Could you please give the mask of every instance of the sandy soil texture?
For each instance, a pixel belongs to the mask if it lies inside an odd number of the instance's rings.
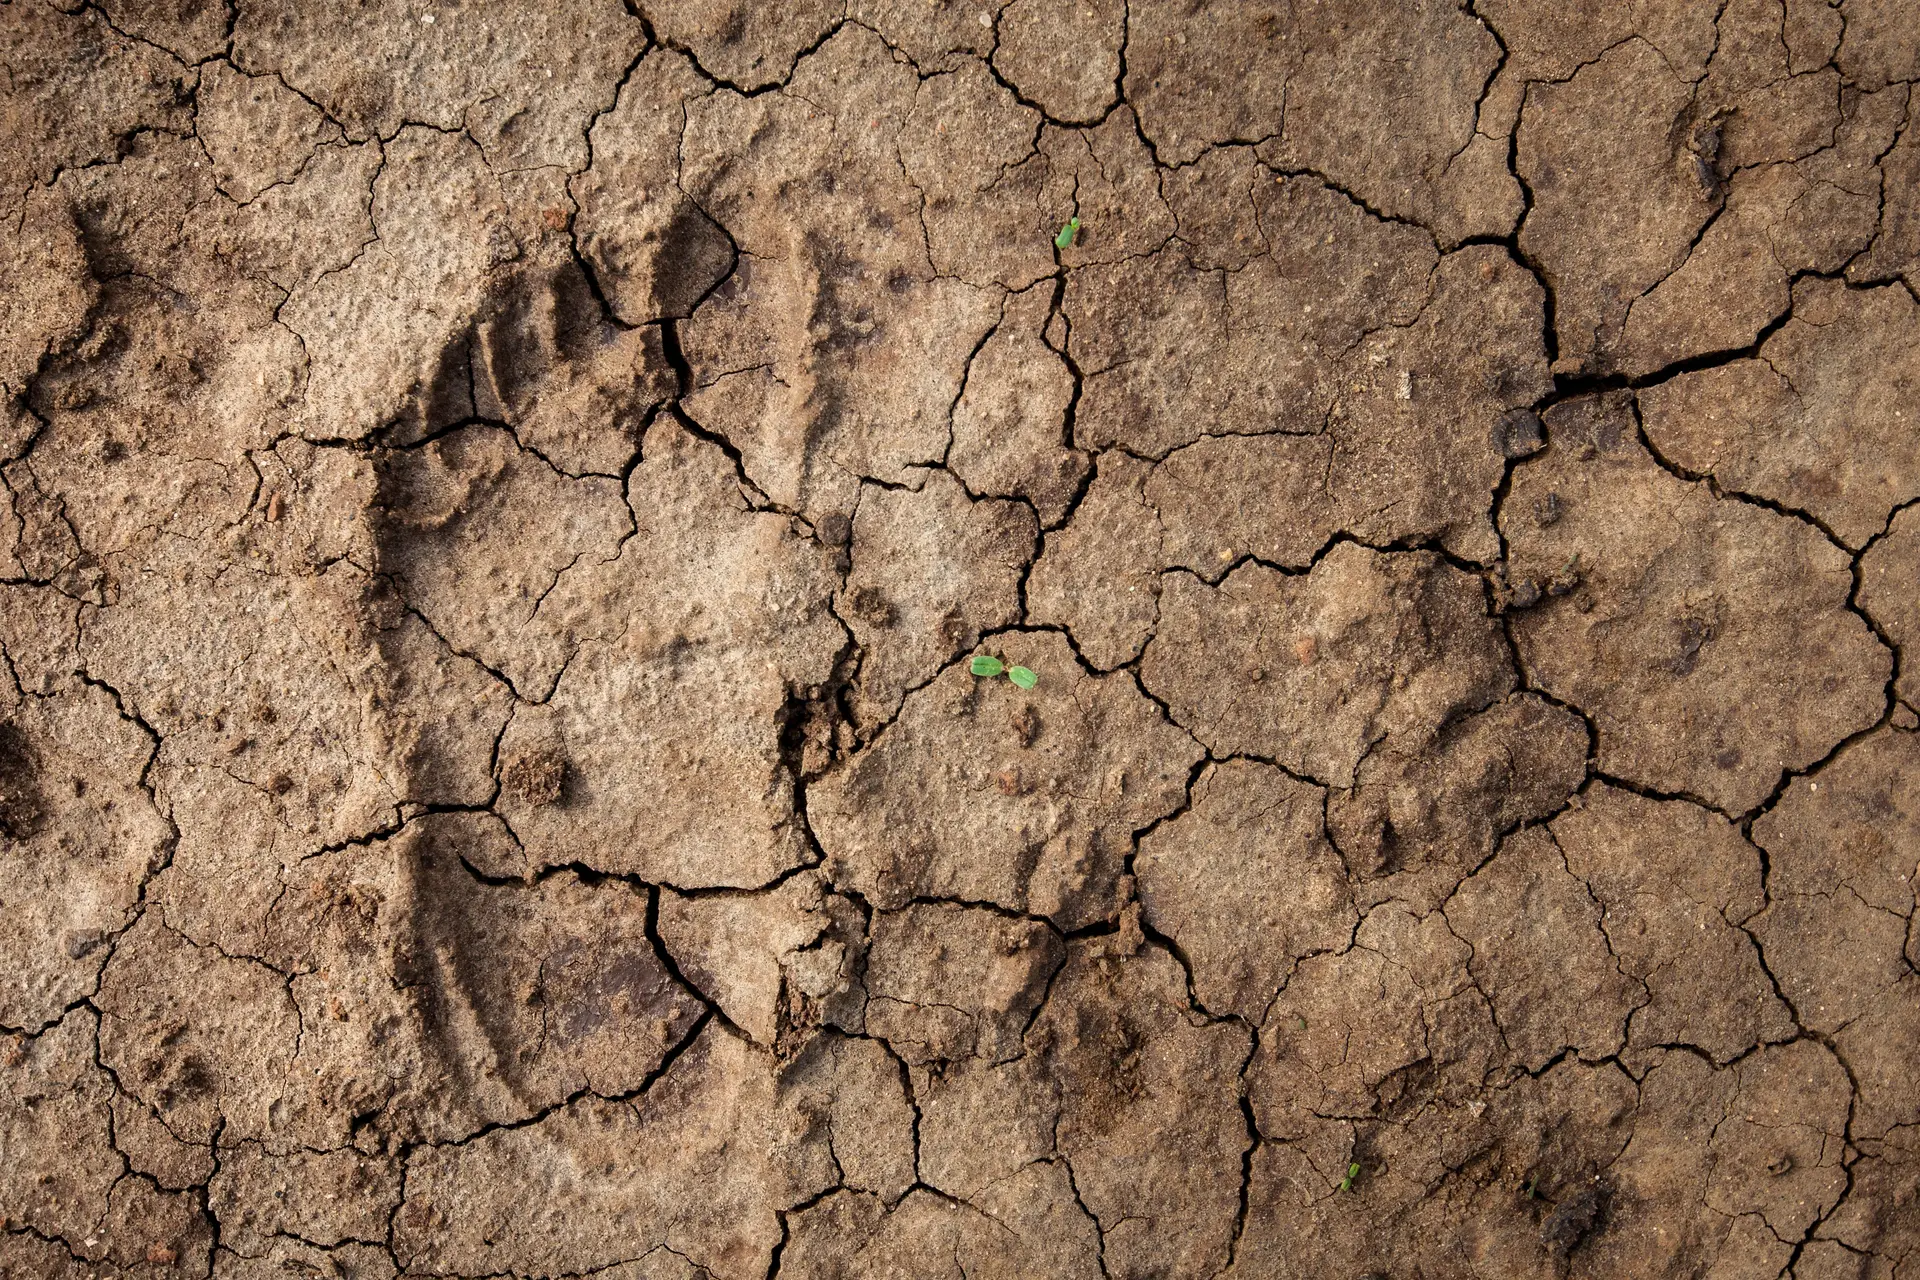
[[[1920,1280],[1920,657],[1920,362],[1920,3],[1915,0],[362,0],[0,0],[0,1276],[8,1280],[583,1277],[605,1280],[1708,1280]]]

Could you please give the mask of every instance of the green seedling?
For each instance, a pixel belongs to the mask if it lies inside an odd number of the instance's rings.
[[[1537,1174],[1528,1179],[1523,1186],[1526,1195],[1529,1200],[1534,1200],[1538,1198],[1538,1192],[1537,1188],[1538,1178]]]
[[[1077,215],[1070,218],[1061,228],[1054,238],[1055,249],[1064,250],[1072,246],[1081,227],[1081,221]]]
[[[1008,666],[1001,658],[989,655],[979,655],[972,658],[969,665],[970,673],[977,677],[992,678],[1005,674],[1014,685],[1023,690],[1031,690],[1038,684],[1037,674],[1026,667],[1017,665]]]
[[[1345,1176],[1338,1185],[1338,1190],[1342,1192],[1350,1192],[1361,1171],[1361,1165],[1357,1163],[1350,1163]]]

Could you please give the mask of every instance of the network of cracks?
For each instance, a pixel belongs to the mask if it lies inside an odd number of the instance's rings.
[[[1919,9],[1895,2],[1188,5],[1142,0],[376,4],[347,21],[320,5],[0,3],[0,256],[0,657],[0,1276],[1199,1277],[1920,1276],[1920,682],[1901,657],[1920,627]],[[987,654],[1038,674],[1031,690],[972,669]]]

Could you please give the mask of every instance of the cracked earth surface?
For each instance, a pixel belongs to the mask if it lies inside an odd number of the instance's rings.
[[[0,1277],[815,1277],[1920,1279],[1920,675],[1901,653],[1920,638],[1920,6],[1909,0],[1638,0],[1634,3],[1056,0],[373,0],[351,15],[269,0],[0,0]],[[983,654],[1038,672],[1031,691],[969,671]]]

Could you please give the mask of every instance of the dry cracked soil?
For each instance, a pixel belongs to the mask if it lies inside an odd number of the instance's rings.
[[[787,0],[0,0],[0,1277],[51,1280],[595,1276],[603,1280],[1920,1278],[1920,675],[1901,653],[1920,638],[1920,6],[1915,0]],[[973,666],[990,656],[1038,675],[1031,689]]]

